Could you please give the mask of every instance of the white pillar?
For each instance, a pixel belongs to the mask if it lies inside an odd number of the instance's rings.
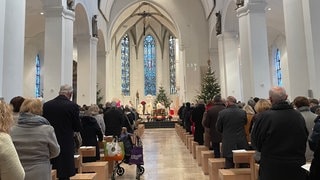
[[[4,43],[5,25],[5,15],[6,1],[0,1],[0,72],[1,76],[3,74],[4,68]],[[2,76],[0,78],[0,98],[3,97],[3,76]]]
[[[306,43],[304,26],[303,13],[302,2],[299,0],[283,0],[284,15],[285,25],[286,39],[288,59],[288,64],[289,82],[290,86],[287,89],[289,96],[293,98],[299,95],[307,96],[308,90],[310,85],[308,80],[309,76],[307,64],[308,64],[306,47]]]
[[[242,87],[243,100],[246,101],[251,97],[256,97],[268,98],[268,92],[271,86],[271,77],[269,67],[268,49],[267,36],[266,21],[265,12],[266,2],[263,0],[253,0],[247,3],[244,7],[239,8],[237,11],[239,19],[240,52],[241,75]]]
[[[8,103],[14,96],[23,95],[23,77],[24,55],[24,47],[25,25],[25,16],[26,0],[6,0],[5,2],[1,1],[0,6],[1,11],[0,12],[0,23],[1,21],[0,30],[0,41],[1,57],[0,62],[1,64],[0,69],[1,75],[0,86],[1,88],[0,93],[0,97],[4,97]]]
[[[97,45],[98,39],[93,37],[90,36],[92,35],[82,35],[77,37],[78,49],[78,68],[77,77],[78,75],[77,82],[78,87],[77,92],[77,100],[78,104],[82,106],[84,104],[88,105],[92,104],[96,104],[96,94],[97,72]]]
[[[223,32],[223,34],[218,38],[222,39],[222,49],[224,50],[223,54],[224,53],[223,57],[224,57],[225,79],[226,93],[224,97],[229,96],[233,96],[238,100],[242,100],[240,77],[239,75],[240,73],[240,65],[238,55],[238,48],[239,46],[238,37],[237,33],[231,32]]]
[[[45,43],[44,66],[44,71],[46,72],[44,75],[44,99],[49,100],[57,96],[61,85],[66,84],[72,85],[73,69],[73,24],[75,16],[74,12],[69,10],[64,9],[63,6],[56,6],[52,7],[45,7]]]
[[[219,59],[219,83],[221,87],[221,95],[224,99],[227,95],[226,76],[225,58],[225,51],[224,46],[223,35],[221,34],[217,36],[218,41]]]
[[[106,52],[104,51],[98,51],[97,56],[97,81],[98,87],[97,91],[101,89],[101,94],[99,95],[103,96],[102,102],[101,103],[105,104],[106,100],[106,78],[107,80],[106,71]],[[133,93],[132,91],[131,89],[131,93]]]
[[[315,99],[320,97],[320,84],[318,81],[319,72],[320,66],[320,34],[319,35],[320,29],[320,22],[318,18],[319,16],[320,18],[320,12],[318,8],[320,7],[320,1],[318,0],[312,0],[308,1],[302,1],[303,8],[304,22],[306,41],[306,47],[308,67],[309,79],[311,94],[308,94],[311,98],[312,94]]]

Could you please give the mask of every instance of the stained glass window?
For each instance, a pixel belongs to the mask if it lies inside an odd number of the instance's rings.
[[[156,95],[156,54],[155,41],[152,35],[147,35],[144,40],[144,94],[147,95]]]
[[[127,34],[122,38],[121,43],[121,87],[122,95],[127,96],[131,95],[130,94],[130,53],[129,38]]]
[[[36,67],[36,78],[34,79],[36,79],[35,83],[36,81],[35,86],[35,94],[37,98],[40,97],[41,97],[41,93],[40,82],[40,58],[38,53],[35,59]]]
[[[176,94],[176,67],[175,50],[175,38],[173,36],[169,36],[169,69],[170,87],[170,94]]]
[[[275,67],[276,71],[277,83],[278,86],[282,86],[282,75],[281,66],[280,51],[278,48],[275,55]]]

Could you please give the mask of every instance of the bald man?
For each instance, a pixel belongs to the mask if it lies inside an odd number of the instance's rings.
[[[261,180],[281,180],[285,179],[296,180],[302,180],[306,179],[306,172],[300,167],[306,163],[305,155],[308,133],[304,119],[300,112],[294,110],[292,106],[288,103],[286,91],[283,87],[272,87],[269,92],[269,97],[272,104],[272,109],[258,114],[252,132],[251,137],[252,137],[251,141],[254,147],[261,152],[260,168],[259,175]]]

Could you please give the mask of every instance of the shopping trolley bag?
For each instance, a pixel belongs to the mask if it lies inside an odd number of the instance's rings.
[[[131,164],[142,165],[144,164],[143,157],[143,147],[141,146],[133,146],[132,151],[131,149],[131,154],[129,162]]]

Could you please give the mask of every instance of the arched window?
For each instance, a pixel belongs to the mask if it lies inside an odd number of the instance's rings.
[[[147,35],[144,40],[144,94],[147,95],[156,95],[156,53],[155,42],[154,38],[150,35]]]
[[[130,44],[128,35],[127,34],[122,38],[121,43],[121,87],[122,95],[127,96],[131,95],[130,94],[130,46],[129,46]]]
[[[35,94],[36,98],[40,97],[42,96],[41,92],[40,83],[40,59],[39,54],[37,54],[35,59],[36,69],[35,88]]]
[[[175,50],[175,38],[173,36],[169,36],[169,69],[170,87],[170,94],[176,94],[176,67]]]
[[[275,67],[276,71],[277,83],[278,86],[282,86],[282,76],[281,65],[281,61],[280,56],[281,58],[280,50],[278,49],[276,50],[275,59]]]

